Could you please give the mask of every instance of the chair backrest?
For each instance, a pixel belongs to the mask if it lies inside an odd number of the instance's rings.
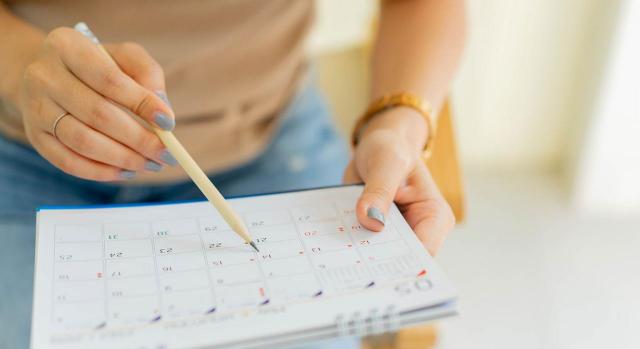
[[[465,213],[464,196],[461,171],[458,157],[450,103],[447,101],[444,105],[438,119],[438,128],[433,152],[431,158],[426,161],[427,165],[438,187],[453,210],[457,222],[462,221]]]

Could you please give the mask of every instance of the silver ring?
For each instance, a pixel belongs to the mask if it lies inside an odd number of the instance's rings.
[[[70,113],[65,111],[65,112],[58,116],[54,122],[52,130],[52,133],[55,138],[58,139],[56,132],[58,124],[65,116],[70,115]]]

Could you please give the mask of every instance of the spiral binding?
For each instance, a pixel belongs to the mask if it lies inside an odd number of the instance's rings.
[[[379,334],[398,330],[400,326],[397,312],[394,305],[390,305],[381,310],[378,308],[373,308],[366,311],[357,311],[350,314],[339,314],[335,321],[339,336],[353,336],[360,337]]]

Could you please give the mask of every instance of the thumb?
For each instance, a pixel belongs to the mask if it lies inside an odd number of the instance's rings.
[[[396,193],[400,185],[404,182],[406,175],[404,167],[397,163],[398,161],[378,161],[379,166],[373,166],[367,173],[367,177],[365,180],[365,186],[356,206],[356,212],[359,222],[366,228],[373,231],[381,231],[384,227],[387,215]]]
[[[122,44],[105,45],[109,53],[116,62],[122,71],[143,87],[152,92],[162,100],[168,110],[173,110],[168,98],[165,89],[165,78],[163,70],[161,66],[141,45],[131,42],[127,42]],[[164,113],[162,118],[154,120],[157,125],[166,130],[172,130],[175,126],[175,119],[172,113]]]

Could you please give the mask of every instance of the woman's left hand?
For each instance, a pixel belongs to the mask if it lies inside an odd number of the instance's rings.
[[[405,132],[395,127],[394,122],[405,118],[415,118],[414,112],[404,108],[395,108],[373,119],[362,134],[354,152],[353,158],[345,170],[344,181],[348,183],[365,182],[365,187],[356,207],[356,212],[359,222],[366,228],[373,231],[382,231],[391,203],[395,201],[403,215],[418,237],[431,254],[435,255],[454,226],[455,218],[450,207],[438,189],[428,169],[422,160],[419,149]]]

